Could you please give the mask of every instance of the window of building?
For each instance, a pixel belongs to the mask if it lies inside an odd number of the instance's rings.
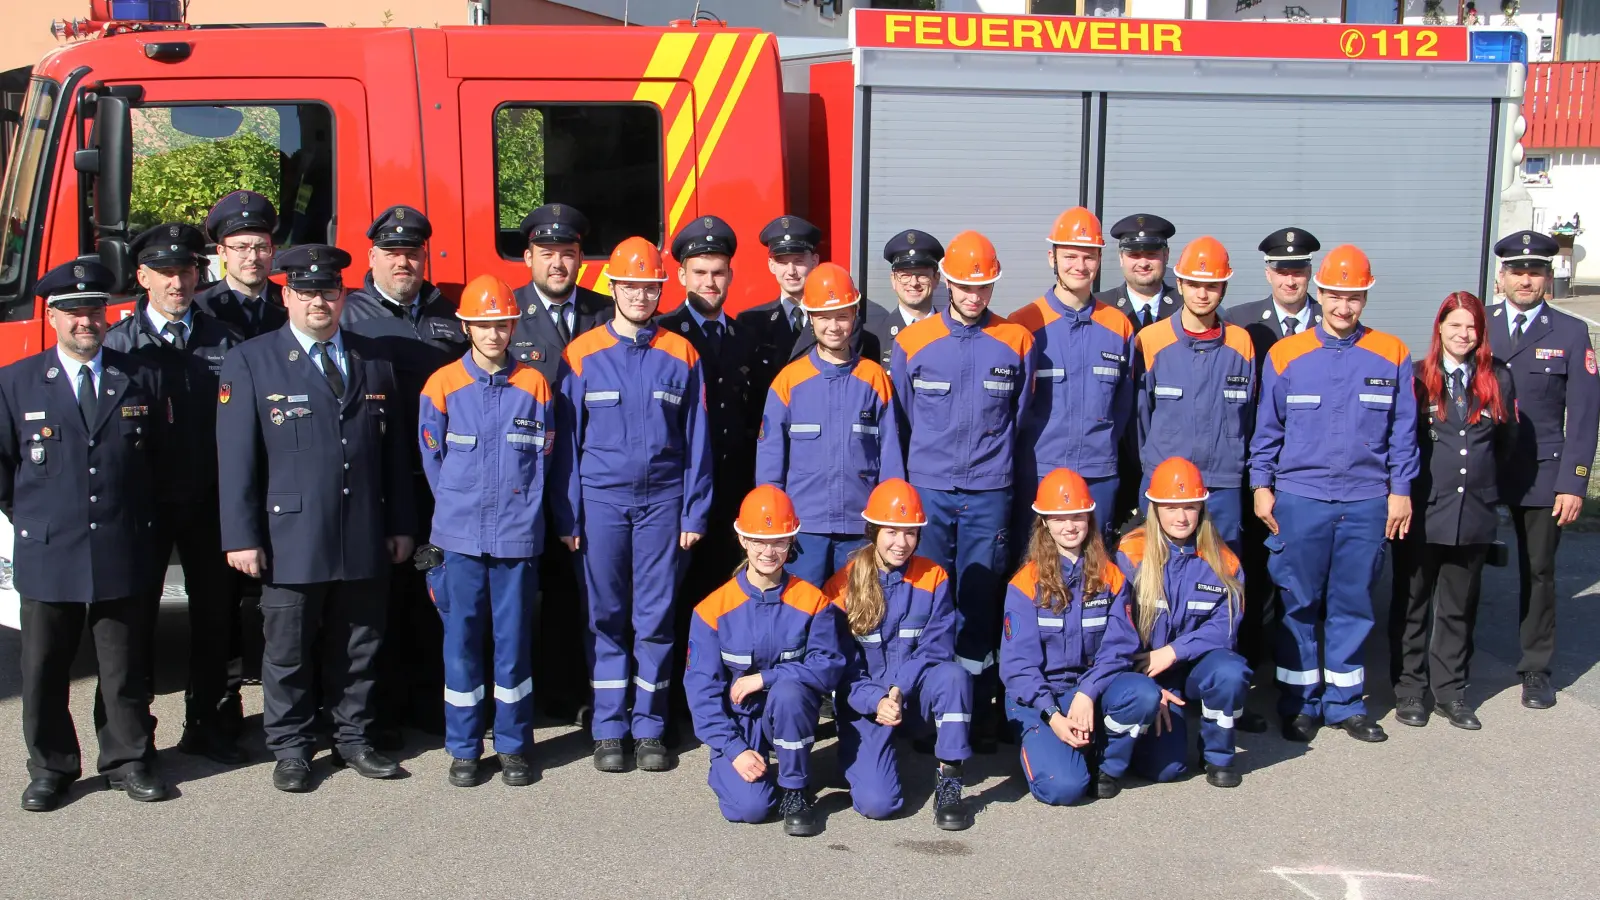
[[[1548,156],[1532,156],[1525,158],[1523,164],[1523,182],[1542,183],[1549,184],[1550,161]]]
[[[1036,15],[1053,15],[1072,16],[1079,15],[1079,0],[1030,0],[1029,9],[1030,13]],[[1084,5],[1090,8],[1093,4],[1093,0],[1085,0]],[[1107,5],[1102,1],[1100,5]]]
[[[869,7],[876,9],[909,10],[938,11],[938,0],[870,0]]]
[[[493,124],[496,190],[497,246],[503,258],[520,259],[527,246],[518,227],[529,211],[547,203],[565,203],[583,212],[592,227],[581,248],[586,258],[604,258],[625,238],[638,235],[660,243],[665,235],[661,125],[658,107],[648,104],[505,104],[496,109]]]

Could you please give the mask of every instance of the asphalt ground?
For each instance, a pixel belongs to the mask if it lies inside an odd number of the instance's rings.
[[[259,729],[259,688],[248,688],[251,764],[231,771],[172,750],[182,719],[182,608],[163,616],[158,738],[163,773],[177,786],[174,800],[137,805],[92,777],[75,784],[69,804],[52,814],[24,814],[15,804],[26,781],[21,734],[16,632],[0,629],[0,729],[10,735],[0,774],[0,897],[369,898],[441,896],[721,898],[1053,896],[1364,900],[1415,898],[1593,898],[1600,865],[1593,851],[1600,832],[1600,674],[1600,534],[1570,534],[1559,551],[1560,647],[1554,666],[1561,701],[1552,711],[1528,711],[1518,704],[1515,572],[1487,570],[1472,688],[1485,730],[1469,734],[1437,721],[1420,730],[1393,723],[1381,636],[1369,645],[1369,688],[1392,738],[1370,746],[1326,730],[1310,745],[1288,744],[1275,734],[1240,735],[1243,787],[1222,792],[1197,777],[1171,786],[1131,783],[1118,798],[1062,809],[1044,807],[1028,796],[1013,747],[969,763],[967,780],[978,823],[966,833],[940,833],[931,822],[932,760],[904,750],[908,812],[885,823],[865,820],[849,808],[830,740],[818,745],[814,770],[827,827],[816,839],[786,838],[778,824],[734,825],[723,822],[705,780],[707,754],[701,746],[686,752],[673,773],[601,775],[588,763],[588,736],[568,726],[539,729],[541,782],[519,790],[492,782],[464,791],[444,782],[448,759],[437,738],[410,732],[403,780],[376,783],[317,761],[318,790],[296,797],[274,791]],[[72,698],[88,758],[93,760],[92,679],[84,679]],[[1253,691],[1252,706],[1270,713],[1271,686]]]

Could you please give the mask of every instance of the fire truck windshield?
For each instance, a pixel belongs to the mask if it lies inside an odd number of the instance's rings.
[[[32,205],[45,159],[48,155],[48,142],[59,94],[59,86],[50,80],[34,79],[30,85],[22,111],[21,122],[4,179],[0,186],[0,226],[5,230],[0,235],[0,296],[15,295],[18,284],[24,277],[23,268],[26,244],[31,236]]]

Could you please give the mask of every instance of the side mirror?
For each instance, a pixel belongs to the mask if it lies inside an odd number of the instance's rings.
[[[128,97],[107,92],[95,97],[93,127],[87,147],[74,155],[74,166],[83,177],[80,183],[86,187],[92,185],[92,232],[93,250],[116,279],[115,292],[125,291],[130,283],[132,272],[128,248],[132,179],[131,101]]]

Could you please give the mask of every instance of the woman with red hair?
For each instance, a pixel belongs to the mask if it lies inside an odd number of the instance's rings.
[[[1397,721],[1410,726],[1426,726],[1430,713],[1423,697],[1431,691],[1435,710],[1454,726],[1474,731],[1482,726],[1464,697],[1473,645],[1473,632],[1480,591],[1480,573],[1496,533],[1497,476],[1514,448],[1517,427],[1513,384],[1507,367],[1492,356],[1487,337],[1484,304],[1472,293],[1456,292],[1446,297],[1437,314],[1429,353],[1414,364],[1421,466],[1411,494],[1418,506],[1410,536],[1396,542],[1394,598],[1391,608],[1391,672],[1395,687]]]

